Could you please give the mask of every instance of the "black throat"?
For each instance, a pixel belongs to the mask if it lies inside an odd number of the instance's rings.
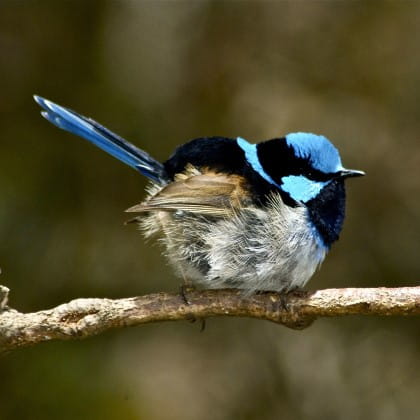
[[[317,197],[311,200],[306,203],[309,213],[310,220],[314,225],[319,233],[325,245],[329,248],[339,237],[342,227],[345,215],[345,188],[343,179],[334,179],[325,187],[321,191]]]

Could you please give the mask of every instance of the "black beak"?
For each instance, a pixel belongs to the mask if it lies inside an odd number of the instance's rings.
[[[352,170],[344,169],[339,172],[339,176],[343,178],[357,177],[364,176],[365,174],[365,172],[358,170]]]

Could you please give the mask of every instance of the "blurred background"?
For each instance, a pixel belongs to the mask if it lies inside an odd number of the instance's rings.
[[[420,2],[116,1],[0,1],[0,251],[1,283],[11,288],[11,306],[24,312],[45,309],[78,297],[127,297],[159,291],[176,291],[180,285],[153,242],[146,243],[134,226],[124,226],[124,210],[142,200],[145,180],[134,171],[79,138],[59,130],[42,119],[31,95],[36,93],[92,117],[163,161],[177,145],[197,136],[240,136],[255,142],[298,130],[325,134],[339,147],[345,166],[365,170],[369,176],[349,182],[347,217],[342,237],[307,288],[410,286],[419,285],[420,237]],[[420,355],[419,319],[412,318],[377,318],[319,319],[311,328],[299,332],[258,320],[222,318],[209,320],[203,334],[196,323],[164,323],[117,331],[83,341],[49,343],[13,352],[0,360],[0,419],[276,419],[418,419]]]

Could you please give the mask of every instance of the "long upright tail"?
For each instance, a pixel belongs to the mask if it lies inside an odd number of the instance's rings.
[[[42,116],[50,122],[60,128],[86,139],[118,159],[137,170],[147,177],[157,182],[162,183],[167,182],[168,178],[164,166],[153,158],[147,153],[133,145],[93,120],[36,95],[34,95],[35,101],[46,110],[41,112]]]

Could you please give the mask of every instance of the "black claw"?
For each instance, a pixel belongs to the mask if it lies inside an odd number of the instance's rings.
[[[279,302],[279,306],[281,310],[286,312],[290,312],[291,308],[291,307],[288,301],[289,294],[287,293],[281,293],[280,295]]]
[[[186,306],[192,305],[187,296],[187,293],[195,290],[195,288],[191,287],[191,286],[184,283],[180,286],[179,291],[181,297]],[[198,320],[200,320],[200,332],[204,331],[206,327],[206,319],[204,318],[198,318],[191,314],[188,314],[186,318],[189,322],[194,323]]]
[[[293,305],[291,305],[289,300],[291,296],[298,297],[306,297],[310,294],[308,292],[302,289],[294,289],[285,293],[280,293],[280,297],[279,301],[280,309],[287,312],[291,312],[293,309]]]
[[[184,284],[181,285],[179,289],[179,292],[183,300],[186,305],[190,305],[192,303],[188,300],[187,293],[195,291],[195,288],[191,286],[184,283]]]
[[[200,328],[200,334],[202,331],[203,333],[206,327],[206,319],[204,318],[200,318],[201,325]]]

